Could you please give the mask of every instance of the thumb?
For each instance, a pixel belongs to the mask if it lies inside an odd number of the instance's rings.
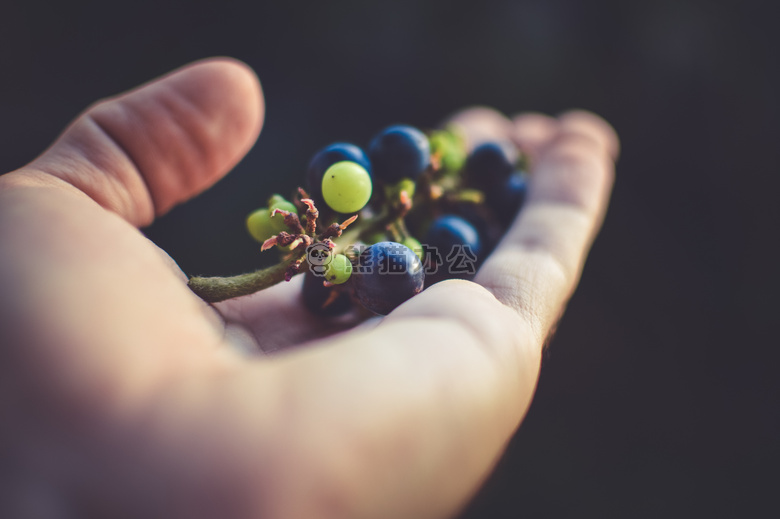
[[[208,188],[227,173],[247,152],[257,139],[262,123],[264,107],[260,85],[253,71],[243,63],[231,59],[219,58],[194,63],[119,96],[97,102],[78,117],[49,149],[19,173],[33,175],[43,173],[61,179],[82,191],[105,208],[117,213],[135,226],[149,225],[155,217]]]

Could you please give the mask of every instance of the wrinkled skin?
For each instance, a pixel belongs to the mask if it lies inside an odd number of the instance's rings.
[[[543,345],[576,285],[587,252],[604,216],[618,144],[612,128],[591,113],[571,112],[557,118],[527,113],[500,127],[534,159],[528,204],[473,282],[450,281],[437,284],[380,319],[349,329],[355,323],[301,318],[300,277],[257,294],[209,306],[191,293],[177,264],[139,232],[139,227],[202,191],[226,174],[252,146],[260,131],[265,107],[256,75],[241,63],[221,58],[193,64],[131,92],[95,104],[79,117],[50,148],[26,167],[0,178],[0,517],[366,518],[446,517],[462,507],[486,477],[529,407],[537,382]],[[274,354],[244,356],[238,350],[256,350]]]

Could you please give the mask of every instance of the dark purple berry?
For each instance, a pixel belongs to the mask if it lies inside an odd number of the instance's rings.
[[[474,149],[467,159],[465,168],[469,182],[475,186],[482,188],[487,188],[502,184],[512,173],[518,158],[517,149],[510,142],[498,141],[482,144]]]
[[[369,310],[380,315],[385,315],[415,295],[423,290],[425,274],[421,261],[413,251],[400,243],[384,241],[374,244],[364,250],[359,257],[358,265],[354,268],[350,281],[354,288],[355,297]]]
[[[430,163],[430,145],[426,136],[416,128],[404,125],[395,125],[385,129],[374,138],[369,147],[369,154],[376,178],[387,184],[394,184],[405,178],[416,180],[428,167]]]
[[[430,274],[429,285],[442,280],[455,278],[466,279],[472,277],[476,272],[477,265],[483,250],[482,241],[475,227],[465,219],[454,215],[446,215],[435,219],[428,231],[424,242],[426,249],[426,268]]]
[[[452,253],[454,248],[461,247],[469,247],[474,254],[478,256],[481,252],[482,247],[479,235],[475,227],[465,219],[455,215],[446,215],[438,218],[433,222],[427,233],[425,243],[430,246],[437,247],[442,254],[446,256]]]
[[[505,230],[506,226],[500,224],[494,212],[484,204],[466,203],[458,203],[451,208],[451,213],[464,219],[476,229],[479,237],[481,251],[479,257],[481,259],[485,258],[494,248],[500,240]]]
[[[486,191],[487,204],[493,210],[501,224],[507,226],[511,223],[521,207],[525,199],[527,191],[527,178],[525,174],[519,172],[515,172],[508,177],[505,182]]]

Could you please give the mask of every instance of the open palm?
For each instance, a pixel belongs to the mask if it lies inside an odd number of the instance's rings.
[[[508,234],[472,282],[450,281],[434,285],[373,325],[337,333],[349,323],[333,324],[308,317],[299,309],[299,279],[250,296],[210,306],[191,293],[177,264],[137,230],[174,206],[208,188],[234,166],[255,142],[262,123],[263,105],[258,82],[249,68],[224,58],[194,64],[132,92],[94,105],[75,121],[49,150],[23,169],[0,176],[0,441],[0,516],[5,517],[371,517],[443,517],[461,507],[486,476],[528,408],[537,380],[543,344],[575,286],[587,251],[604,215],[618,142],[607,124],[591,114],[576,112],[555,119],[529,114],[515,119],[514,138],[536,158],[528,202]],[[250,348],[278,354],[247,356],[237,350]],[[308,347],[284,349],[306,341]]]

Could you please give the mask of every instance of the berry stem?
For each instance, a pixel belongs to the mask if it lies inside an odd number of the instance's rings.
[[[295,263],[298,258],[292,257],[272,266],[249,273],[228,277],[191,277],[188,282],[189,288],[206,302],[214,303],[237,297],[251,294],[279,283],[285,280],[285,275],[290,267]],[[302,271],[307,270],[308,264],[304,261],[300,266]]]
[[[387,226],[387,229],[391,236],[394,241],[399,243],[403,241],[403,237],[397,220]]]

